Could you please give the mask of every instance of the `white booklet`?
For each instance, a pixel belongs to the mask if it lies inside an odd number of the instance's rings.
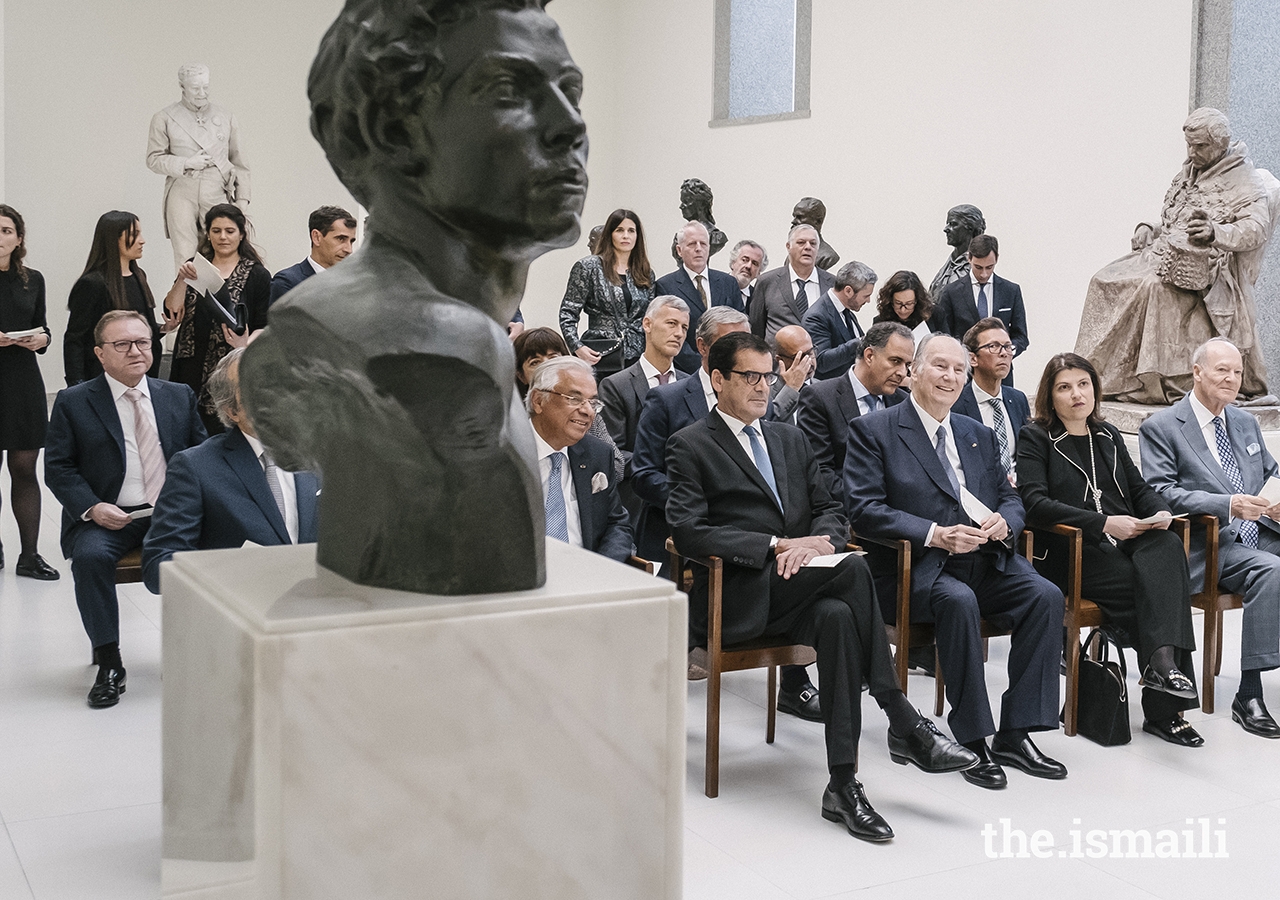
[[[1280,502],[1280,477],[1273,476],[1267,480],[1258,496],[1259,496],[1273,506]]]
[[[193,259],[197,274],[196,280],[186,279],[186,283],[192,287],[199,294],[216,294],[224,285],[224,280],[215,266],[200,254],[196,254]]]
[[[1137,524],[1146,525],[1150,525],[1157,524],[1161,522],[1170,521],[1173,514],[1163,511],[1145,518],[1138,520]]]
[[[993,515],[993,511],[988,508],[965,488],[961,486],[961,501],[964,511],[973,521],[975,525],[979,525]]]
[[[804,567],[827,568],[832,568],[840,564],[848,555],[865,555],[865,551],[850,551],[818,556],[806,563]]]
[[[45,333],[43,328],[33,328],[25,330],[4,333],[6,337],[12,340],[16,340]]]

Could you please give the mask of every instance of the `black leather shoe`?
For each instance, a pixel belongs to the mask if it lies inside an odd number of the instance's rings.
[[[930,677],[935,677],[934,665],[935,661],[935,648],[933,644],[927,647],[918,647],[909,649],[908,654],[909,667],[920,671]]]
[[[1176,697],[1193,700],[1198,697],[1194,685],[1189,677],[1176,668],[1171,668],[1167,676],[1160,676],[1149,664],[1144,671],[1139,684],[1146,688],[1164,692]]]
[[[52,567],[38,554],[34,554],[30,557],[19,556],[15,569],[15,574],[22,577],[26,577],[44,581],[55,581],[60,579],[60,573]]]
[[[777,710],[811,721],[822,721],[822,716],[819,699],[818,690],[811,684],[807,684],[797,692],[791,692],[784,689],[779,689],[777,704]]]
[[[109,668],[104,666],[100,668],[95,682],[88,695],[87,701],[90,708],[99,709],[112,707],[118,703],[120,694],[124,693],[126,688],[126,671],[122,668]]]
[[[1024,737],[1016,744],[1008,743],[998,734],[993,738],[990,754],[995,761],[1005,766],[1012,766],[1031,776],[1054,780],[1065,779],[1068,773],[1065,766],[1057,761],[1045,755],[1035,746],[1030,737]]]
[[[994,790],[1004,789],[1007,785],[1007,777],[999,764],[993,761],[984,743],[980,752],[975,753],[979,760],[978,764],[962,772],[962,776],[970,783],[987,789]]]
[[[1178,714],[1170,719],[1159,722],[1144,718],[1143,731],[1161,738],[1171,743],[1188,747],[1197,747],[1203,745],[1203,739],[1194,728]]]
[[[1248,732],[1262,737],[1274,739],[1280,738],[1280,726],[1271,716],[1261,698],[1251,699],[1243,701],[1237,695],[1233,700],[1231,708],[1231,716],[1233,721],[1238,723]]]
[[[930,720],[922,716],[917,724],[907,736],[900,737],[888,730],[888,746],[892,762],[905,766],[909,762],[928,773],[942,773],[966,770],[978,765],[980,761],[976,754],[945,737]]]
[[[828,786],[824,793],[822,801],[822,814],[825,819],[843,823],[853,837],[872,842],[886,842],[895,836],[887,822],[876,812],[867,799],[862,785],[856,781],[837,791]]]

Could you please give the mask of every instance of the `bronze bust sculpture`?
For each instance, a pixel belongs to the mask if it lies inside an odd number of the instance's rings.
[[[716,227],[712,212],[713,194],[708,185],[700,179],[690,178],[681,183],[680,198],[681,213],[686,221],[699,221],[706,227],[709,236],[710,254],[712,257],[726,246],[728,240],[726,235]],[[676,248],[681,233],[677,232],[672,244],[671,253],[677,263],[682,262]]]
[[[283,465],[322,472],[318,563],[360,584],[440,594],[466,594],[531,589],[545,583],[544,514],[532,432],[515,392],[514,359],[505,328],[520,304],[530,262],[548,250],[576,242],[586,188],[587,133],[578,106],[583,80],[542,0],[349,0],[323,40],[309,78],[313,131],[343,184],[370,212],[367,245],[340,266],[309,279],[272,308],[269,327],[244,356],[246,400],[264,441]]]
[[[946,261],[935,276],[929,287],[929,295],[936,299],[948,284],[969,274],[969,265],[967,252],[971,239],[985,232],[986,223],[982,213],[977,207],[970,204],[959,204],[948,211],[944,231],[949,245],[952,249]]]

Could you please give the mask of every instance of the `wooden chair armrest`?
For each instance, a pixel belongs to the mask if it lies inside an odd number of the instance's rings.
[[[1067,611],[1078,611],[1081,600],[1082,563],[1083,549],[1083,533],[1081,529],[1060,523],[1045,527],[1037,527],[1029,529],[1066,538],[1068,555],[1066,588],[1064,595]]]
[[[655,575],[655,567],[654,563],[635,555],[630,555],[625,564],[651,575]]]
[[[1197,514],[1186,517],[1175,518],[1174,527],[1178,526],[1183,539],[1185,553],[1190,554],[1190,528],[1195,527],[1203,527],[1205,531],[1205,573],[1202,591],[1192,596],[1213,601],[1221,591],[1218,584],[1220,540],[1220,523],[1217,516],[1206,514]],[[1180,521],[1189,523],[1185,525],[1177,526]]]
[[[1031,529],[1025,528],[1020,534],[1018,540],[1018,544],[1020,552],[1028,561],[1034,563],[1035,553],[1034,535]]]

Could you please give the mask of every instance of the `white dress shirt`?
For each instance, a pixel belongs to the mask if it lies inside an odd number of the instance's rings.
[[[1016,436],[1013,429],[1008,405],[1003,401],[1002,390],[993,396],[984,391],[975,380],[971,384],[983,424],[994,430],[994,411],[990,404],[991,399],[1000,401],[1003,413],[1004,427],[1010,452],[1011,467],[1010,474],[1016,474]]]
[[[807,308],[811,307],[816,302],[821,299],[820,286],[817,267],[815,266],[805,281],[805,287]],[[796,289],[796,282],[800,277],[788,263],[787,267],[789,279],[788,285],[794,293]]]
[[[1217,446],[1216,430],[1213,422],[1215,415],[1206,408],[1193,391],[1188,394],[1191,406],[1209,451],[1221,468],[1222,461]],[[1224,426],[1226,425],[1224,408],[1222,415]]]
[[[949,412],[942,423],[936,420],[920,406],[913,395],[910,401],[918,414],[927,435],[931,448],[936,445],[936,435],[939,427],[945,428],[945,437],[946,455],[954,471],[961,489],[968,487],[951,426]],[[938,524],[932,523],[926,536],[925,546],[931,546],[933,537]]]
[[[106,381],[111,391],[123,433],[125,449],[125,466],[124,479],[115,504],[120,507],[139,507],[148,504],[144,486],[142,468],[135,432],[134,404],[124,396],[129,387],[104,373]],[[135,387],[144,395],[138,406],[149,419],[158,437],[159,432],[150,398],[149,381],[145,375]]]
[[[326,269],[327,267],[318,262],[313,256],[309,255],[305,260],[310,266],[314,274],[318,274]]]
[[[971,284],[973,300],[975,309],[981,315],[980,309],[978,305],[978,299],[981,289],[985,287],[988,310],[986,316],[996,316],[996,312],[994,304],[994,276],[984,285],[979,284],[975,277],[971,277]]]
[[[291,543],[295,544],[299,543],[299,516],[294,473],[285,470],[276,465],[276,471],[284,505],[284,518],[287,532]],[[243,434],[265,474],[266,468],[264,457],[266,449],[255,435]]]
[[[645,374],[648,385],[651,388],[659,386],[659,376],[662,374],[674,375],[674,368],[669,364],[666,373],[660,373],[658,369],[649,362],[646,356],[642,355],[639,360],[643,373]],[[668,380],[668,384],[675,379],[673,378]]]
[[[749,425],[755,428],[759,442],[764,451],[765,457],[769,458],[768,448],[764,438],[759,419],[748,422],[744,422],[720,410],[719,414],[730,428],[749,459],[755,462],[755,455],[750,441],[750,437],[743,432]]]
[[[551,472],[551,456],[559,452],[563,458],[561,463],[560,490],[564,493],[567,516],[567,532],[570,545],[583,547],[579,507],[566,448],[556,450],[551,447],[534,428],[533,432],[538,455],[540,478],[544,501],[549,489],[548,484]]]
[[[710,374],[703,368],[699,366],[698,373],[698,377],[700,378],[704,395],[707,405],[709,411],[717,407],[717,399],[711,383]]]
[[[854,373],[854,369],[852,367],[848,373],[848,377],[855,394],[859,408],[864,415],[872,411],[868,406],[866,398],[873,396],[869,390],[861,383]],[[879,396],[880,402],[875,409],[880,409],[887,408],[883,396]]]

